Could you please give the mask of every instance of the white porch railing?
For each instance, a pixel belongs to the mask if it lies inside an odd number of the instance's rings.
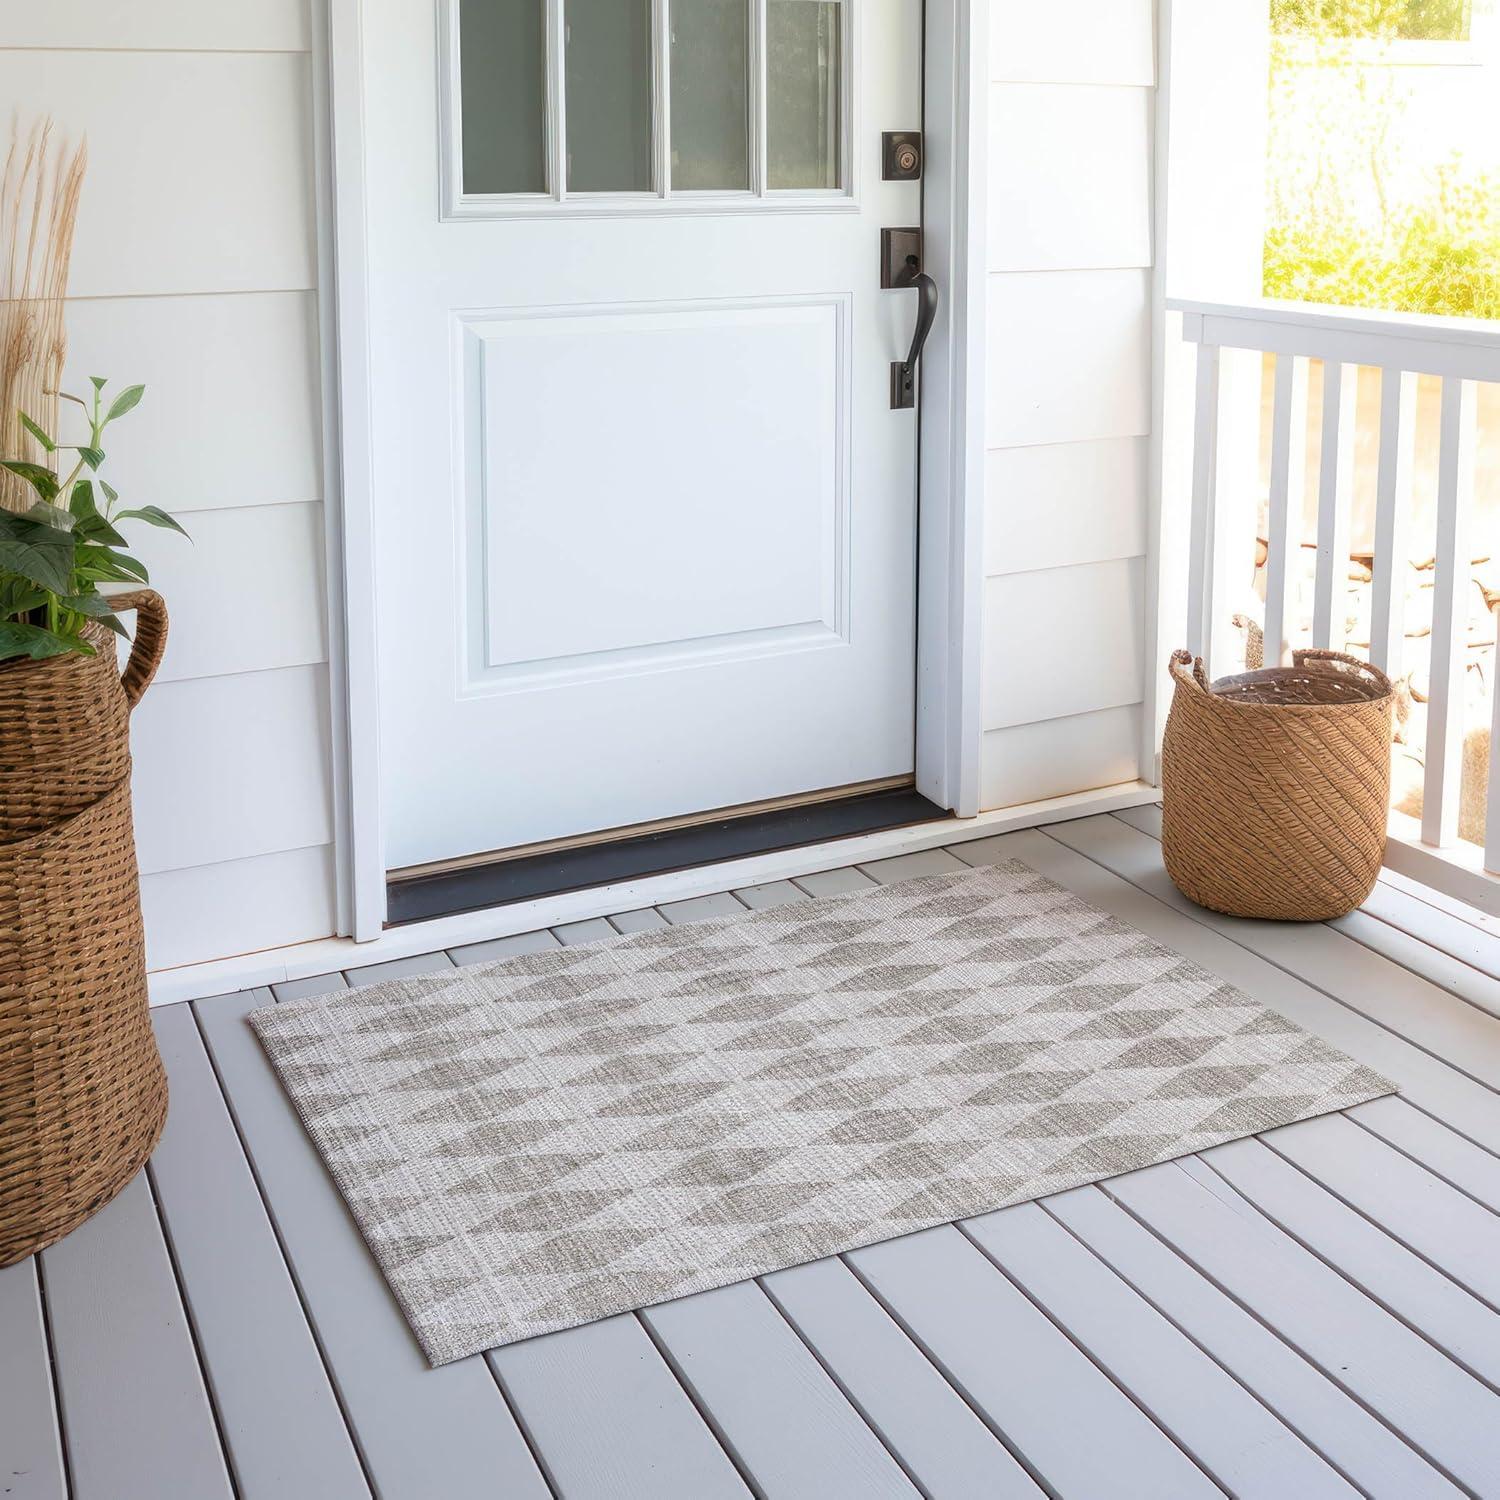
[[[1293,647],[1308,645],[1361,652],[1396,679],[1427,651],[1426,732],[1417,817],[1393,811],[1387,864],[1493,912],[1500,912],[1500,699],[1494,683],[1500,646],[1475,652],[1470,622],[1487,605],[1491,643],[1500,602],[1475,579],[1476,562],[1500,555],[1500,462],[1493,463],[1476,491],[1476,384],[1500,382],[1500,324],[1267,303],[1240,306],[1169,300],[1167,311],[1181,315],[1183,339],[1196,345],[1188,570],[1188,643],[1216,675],[1244,668],[1235,622],[1260,608],[1264,662],[1289,661]],[[1351,561],[1362,580],[1368,566],[1368,613],[1361,592],[1358,627],[1347,636],[1357,440],[1367,480],[1373,464],[1373,497],[1364,485],[1359,519],[1369,541]],[[1488,698],[1488,800],[1481,833],[1475,831],[1475,797],[1486,767],[1482,725],[1476,734],[1473,672],[1480,672]],[[1417,434],[1417,381],[1427,375],[1441,381],[1435,434]],[[1431,582],[1431,635],[1419,620],[1408,637],[1408,586],[1417,571]],[[1268,483],[1261,467],[1261,365],[1274,359],[1274,394],[1270,402]],[[1313,361],[1321,365],[1321,410],[1308,412]],[[1356,402],[1376,381],[1380,397],[1360,424]],[[1427,471],[1420,496],[1414,488],[1419,442]],[[1413,520],[1419,510],[1432,531],[1414,535]],[[1460,838],[1460,795],[1465,799],[1466,838]],[[1305,598],[1307,563],[1312,562],[1311,599]]]

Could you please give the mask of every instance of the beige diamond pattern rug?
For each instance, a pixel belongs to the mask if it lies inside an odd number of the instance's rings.
[[[1114,1175],[1389,1093],[1391,1084],[1224,982],[1016,862],[405,980],[259,1010],[249,1017],[431,1363],[735,1281]]]

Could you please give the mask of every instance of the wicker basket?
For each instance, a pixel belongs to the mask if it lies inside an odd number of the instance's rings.
[[[159,595],[144,589],[115,599],[115,608],[137,610],[136,640],[123,680],[116,668],[112,636],[100,629],[92,638],[99,654],[7,663],[0,670],[0,1267],[10,1264],[60,1239],[114,1197],[137,1172],[157,1143],[166,1114],[166,1079],[148,1016],[143,936],[130,804],[128,714],[151,680],[165,644],[166,614]]]
[[[1163,853],[1168,874],[1183,893],[1203,907],[1242,917],[1313,921],[1342,915],[1362,904],[1375,884],[1383,857],[1389,801],[1392,687],[1384,674],[1355,658],[1327,651],[1296,651],[1292,668],[1273,668],[1208,682],[1201,662],[1178,650],[1169,664],[1176,685],[1163,743]]]

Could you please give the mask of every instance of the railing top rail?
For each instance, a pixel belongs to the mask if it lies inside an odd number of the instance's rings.
[[[1500,321],[1387,312],[1265,299],[1237,304],[1167,298],[1166,309],[1183,315],[1185,339],[1194,342],[1276,353],[1292,354],[1488,381],[1500,380]]]
[[[1207,317],[1240,319],[1253,322],[1372,334],[1385,337],[1447,341],[1500,348],[1500,320],[1419,314],[1270,299],[1241,303],[1221,303],[1168,297],[1165,304],[1168,310]]]

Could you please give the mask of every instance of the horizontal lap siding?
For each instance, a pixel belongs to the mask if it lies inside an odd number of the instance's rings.
[[[145,0],[127,8],[97,0],[57,0],[9,26],[0,53],[0,91],[25,120],[45,110],[68,137],[88,133],[90,155],[70,281],[68,389],[85,388],[90,374],[147,385],[146,401],[110,435],[110,475],[128,501],[159,504],[181,516],[193,542],[159,531],[135,532],[135,545],[167,601],[173,623],[162,671],[133,719],[135,813],[150,966],[157,969],[329,935],[335,929],[333,839],[309,0],[264,0],[252,7],[205,6],[195,0]]]
[[[1151,0],[1085,0],[1081,6],[1046,7],[996,0],[991,10],[988,183],[984,693],[981,802],[987,809],[1111,784],[1136,777],[1144,660],[1147,447],[1150,433],[1152,208],[1151,143],[1154,100],[1154,6]]]

